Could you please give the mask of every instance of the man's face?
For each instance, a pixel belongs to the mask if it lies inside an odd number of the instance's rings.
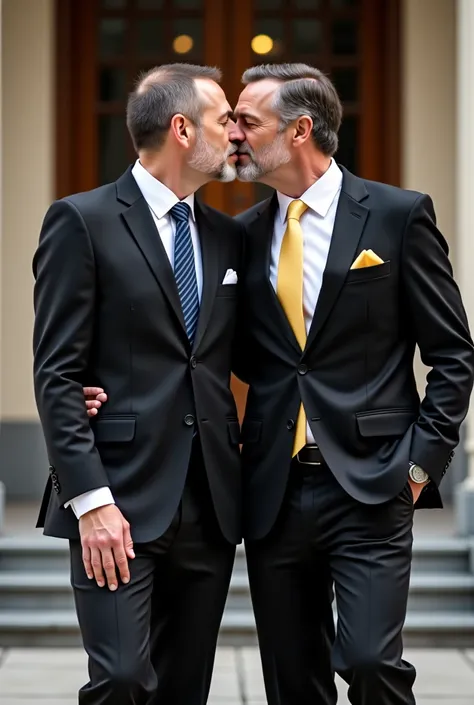
[[[230,129],[236,126],[230,118],[232,112],[230,106],[222,89],[217,83],[208,79],[196,79],[196,87],[205,106],[201,116],[201,123],[196,132],[196,143],[188,165],[198,171],[220,181],[227,182],[233,181],[236,177],[237,145],[230,142],[229,135]]]
[[[236,165],[238,178],[243,181],[265,181],[266,176],[273,173],[283,165],[288,163],[291,158],[286,132],[280,130],[280,123],[278,114],[272,109],[275,93],[281,84],[277,80],[265,79],[248,85],[241,93],[234,113],[236,125],[230,128],[230,140],[239,143],[238,152],[238,160]]]

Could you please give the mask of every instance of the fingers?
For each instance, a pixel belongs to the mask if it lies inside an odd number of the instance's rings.
[[[118,582],[116,572],[116,566],[114,556],[115,551],[120,550],[118,544],[113,548],[115,549],[107,548],[102,550],[102,563],[105,573],[107,583],[108,587],[111,591],[115,591],[118,586]]]
[[[95,387],[83,387],[83,390],[84,396],[89,397],[96,397],[100,394],[104,393],[104,389],[103,388]]]
[[[82,553],[83,562],[86,574],[89,579],[93,579],[94,575],[91,562],[91,552],[89,546],[83,546]]]
[[[86,400],[85,405],[86,405],[87,415],[90,417],[97,415],[98,411],[102,405],[100,401],[90,400]]]
[[[93,409],[99,409],[102,405],[100,401],[94,400],[86,400],[85,403],[86,407],[88,410]]]
[[[124,520],[124,546],[126,554],[130,559],[135,559],[135,554],[133,548],[133,542],[130,531],[130,524]]]
[[[128,564],[128,560],[123,543],[120,543],[116,546],[114,546],[114,553],[115,563],[117,567],[120,577],[121,581],[126,585],[130,580],[130,574]]]
[[[107,394],[99,394],[97,399],[86,399],[85,403],[88,417],[92,417],[97,415],[98,411],[101,407],[103,402],[104,404],[107,400]]]
[[[112,504],[99,507],[80,517],[79,524],[81,537],[83,562],[88,579],[95,579],[99,587],[104,587],[106,583],[111,592],[117,590],[119,583],[119,575],[122,582],[127,584],[130,580],[129,558],[134,558],[133,543],[130,532],[130,526],[116,506]]]
[[[90,547],[91,561],[93,576],[97,583],[99,587],[104,587],[105,583],[103,572],[102,557],[101,553],[97,547]]]
[[[128,568],[128,562],[123,547],[117,542],[113,549],[109,547],[101,549],[93,546],[83,548],[83,561],[88,579],[95,579],[99,587],[104,587],[106,581],[110,591],[114,591],[118,588],[118,583],[116,571],[116,562],[119,569],[121,577],[123,582],[127,583],[130,579]]]

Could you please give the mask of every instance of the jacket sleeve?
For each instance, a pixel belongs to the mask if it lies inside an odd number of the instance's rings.
[[[61,505],[84,492],[110,485],[97,450],[84,403],[83,385],[93,338],[96,285],[96,274],[93,250],[87,227],[81,214],[71,202],[63,200],[53,204],[45,216],[36,252],[33,259],[35,320],[33,340],[34,356],[34,384],[36,401],[47,447],[54,487]]]
[[[474,350],[467,319],[459,290],[454,280],[452,269],[448,256],[448,245],[437,228],[433,204],[429,196],[421,195],[414,204],[409,215],[404,234],[401,259],[402,294],[405,300],[402,315],[406,317],[412,336],[419,347],[422,361],[431,369],[428,374],[425,396],[421,404],[419,416],[414,428],[410,459],[421,466],[436,484],[440,482],[459,440],[459,430],[468,410],[470,396],[473,385]]]

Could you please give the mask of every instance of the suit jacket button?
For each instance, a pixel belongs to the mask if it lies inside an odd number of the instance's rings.
[[[290,431],[294,429],[295,423],[293,419],[289,419],[286,424],[287,428]]]
[[[193,416],[189,414],[184,417],[184,423],[188,426],[193,426],[195,422],[195,420]]]
[[[198,363],[197,360],[195,356],[192,356],[190,360],[190,364],[192,369],[196,369]]]
[[[299,364],[297,370],[298,368],[298,372],[300,375],[304,375],[308,372],[308,368],[306,364]]]

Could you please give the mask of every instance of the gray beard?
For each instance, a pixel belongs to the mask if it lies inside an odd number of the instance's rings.
[[[258,180],[274,171],[281,166],[289,162],[291,157],[283,141],[283,135],[278,135],[277,139],[270,145],[266,145],[256,152],[247,148],[247,153],[252,161],[246,165],[242,166],[237,166],[237,177],[240,181],[249,182],[258,181]]]
[[[232,152],[229,150],[225,158],[206,142],[199,132],[196,146],[192,157],[189,163],[190,167],[201,173],[211,175],[217,180],[223,182],[230,182],[236,179],[237,175],[237,171],[235,166],[227,163],[227,158]]]

